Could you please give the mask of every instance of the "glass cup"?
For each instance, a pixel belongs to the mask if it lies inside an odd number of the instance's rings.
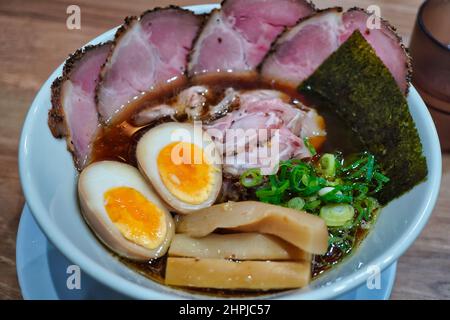
[[[442,151],[450,151],[450,0],[427,0],[421,6],[418,13],[410,44],[410,50],[412,58],[413,72],[413,83],[427,105],[436,125],[440,139]]]

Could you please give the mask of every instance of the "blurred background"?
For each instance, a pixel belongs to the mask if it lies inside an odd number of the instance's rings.
[[[17,281],[15,265],[15,246],[16,234],[24,200],[19,181],[17,157],[20,131],[27,111],[37,91],[55,68],[64,61],[69,54],[103,32],[121,24],[125,16],[136,15],[155,6],[164,6],[169,4],[188,5],[221,2],[204,0],[98,0],[94,1],[80,0],[0,0],[0,109],[2,116],[0,122],[0,299],[21,299],[21,294]],[[450,241],[449,237],[450,225],[450,154],[444,154],[442,184],[439,200],[429,223],[416,242],[399,261],[396,281],[391,299],[450,299]],[[381,15],[396,27],[405,44],[409,45],[418,10],[423,0],[353,0],[333,1],[313,0],[317,7],[341,6],[345,8],[356,6],[366,8],[370,5],[378,5],[381,9]],[[81,8],[81,30],[70,30],[66,28],[67,7],[74,4]]]

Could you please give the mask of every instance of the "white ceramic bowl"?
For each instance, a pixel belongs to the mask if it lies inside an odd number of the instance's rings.
[[[54,245],[71,261],[80,266],[82,270],[102,283],[132,298],[150,299],[191,298],[195,296],[157,284],[126,267],[108,252],[93,235],[82,218],[78,204],[76,190],[77,174],[64,140],[57,140],[53,138],[47,125],[47,113],[50,106],[50,88],[52,81],[61,73],[62,64],[50,77],[41,88],[32,104],[25,121],[20,142],[19,157],[20,177],[26,200],[42,230]],[[427,181],[422,183],[400,198],[393,201],[383,209],[373,229],[355,253],[348,259],[311,283],[308,288],[293,290],[272,296],[276,298],[295,299],[327,299],[335,297],[364,283],[376,268],[383,270],[399,258],[417,237],[429,218],[436,201],[440,185],[441,171],[441,155],[439,141],[434,124],[424,103],[413,87],[408,97],[409,107],[420,135],[429,170]],[[111,30],[92,40],[91,44],[112,39],[115,30]],[[214,5],[190,7],[198,13],[209,11]]]

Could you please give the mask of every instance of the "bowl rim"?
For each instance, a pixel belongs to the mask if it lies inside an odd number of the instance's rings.
[[[53,222],[48,220],[44,204],[34,191],[32,179],[32,175],[27,146],[34,117],[42,107],[37,103],[43,99],[44,91],[59,74],[63,64],[55,69],[37,93],[27,113],[22,129],[19,145],[19,172],[20,180],[27,204],[41,229],[56,248],[70,261],[80,266],[81,270],[108,287],[133,298],[142,299],[167,299],[194,298],[199,297],[204,299],[215,297],[192,295],[187,296],[178,290],[165,291],[155,290],[141,286],[126,279],[98,264],[69,241]],[[421,213],[407,231],[381,255],[372,261],[382,271],[398,259],[410,246],[416,239],[428,220],[436,203],[440,187],[442,161],[439,141],[435,126],[430,114],[423,101],[412,85],[409,94],[412,99],[418,102],[419,106],[416,111],[426,126],[425,132],[433,142],[430,147],[431,151],[431,157],[427,158],[427,165],[429,170],[427,178],[432,183],[431,190],[419,209]],[[289,291],[272,297],[284,299],[327,299],[336,297],[360,285],[369,278],[372,273],[368,268],[362,268],[331,284],[310,291],[296,292]],[[218,5],[197,5],[184,7],[197,12],[204,12],[218,7]],[[89,44],[98,43],[106,36],[113,33],[117,28],[113,28],[90,41]]]

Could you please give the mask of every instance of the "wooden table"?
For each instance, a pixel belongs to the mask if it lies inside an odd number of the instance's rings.
[[[17,299],[21,298],[16,276],[15,261],[15,242],[19,219],[24,202],[19,180],[17,159],[19,135],[24,118],[34,96],[52,71],[63,61],[68,54],[99,34],[121,23],[123,18],[128,15],[136,15],[152,6],[171,4],[183,5],[218,1],[196,0],[173,0],[159,1],[139,0],[127,1],[119,0],[99,1],[77,0],[43,0],[39,1],[25,0],[0,1],[0,108],[2,116],[0,123],[0,270],[0,299]],[[443,161],[443,177],[440,197],[430,221],[418,240],[399,261],[395,287],[392,295],[392,299],[423,299],[450,298],[450,241],[448,236],[450,228],[450,155],[445,155]],[[348,7],[357,5],[366,8],[371,4],[378,4],[381,8],[383,16],[394,23],[398,27],[399,33],[408,39],[414,23],[416,12],[422,0],[402,0],[326,1],[314,0],[320,8],[337,5]],[[66,25],[66,7],[75,3],[81,7],[81,30],[67,30]]]

